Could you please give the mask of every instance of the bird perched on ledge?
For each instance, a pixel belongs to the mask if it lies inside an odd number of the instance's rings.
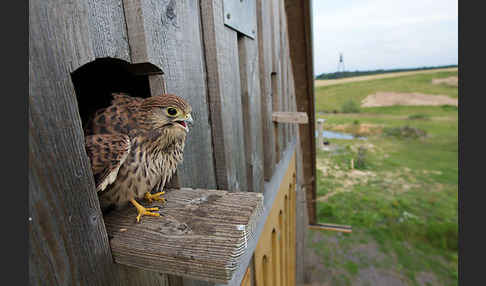
[[[89,121],[85,129],[85,145],[90,161],[102,209],[104,210],[112,206],[120,207],[130,202],[137,208],[138,214],[136,219],[138,223],[142,215],[161,216],[153,211],[159,208],[146,208],[139,204],[135,199],[159,200],[164,202],[162,188],[170,179],[183,159],[183,151],[189,124],[193,121],[191,114],[192,108],[186,101],[176,95],[167,95],[155,96],[144,99],[123,94],[113,94],[112,106],[98,110]],[[151,194],[154,187],[161,192]]]

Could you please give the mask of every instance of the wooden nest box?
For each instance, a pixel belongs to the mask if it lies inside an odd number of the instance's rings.
[[[29,4],[29,244],[29,285],[111,285],[212,286],[218,283],[238,286],[303,285],[306,233],[308,224],[316,224],[316,153],[312,45],[312,25],[311,0],[273,0],[145,1],[139,0],[77,1],[31,0]],[[83,128],[92,113],[110,105],[114,91],[144,98],[164,94],[176,94],[191,104],[195,124],[188,134],[184,150],[184,160],[166,187],[166,203],[154,202],[160,209],[160,217],[143,216],[140,223],[135,222],[135,207],[102,214],[86,148]]]

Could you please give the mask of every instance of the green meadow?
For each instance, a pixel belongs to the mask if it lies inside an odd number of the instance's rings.
[[[439,72],[318,87],[315,91],[316,103],[316,117],[325,119],[324,129],[364,136],[366,140],[355,139],[351,140],[327,139],[326,150],[317,149],[317,215],[319,223],[332,223],[352,226],[353,233],[345,233],[311,230],[308,243],[310,253],[308,265],[310,279],[327,282],[331,285],[378,285],[377,279],[382,279],[381,283],[397,285],[457,285],[458,269],[458,108],[452,105],[430,106],[403,106],[361,107],[360,103],[368,95],[377,92],[418,93],[434,95],[445,95],[452,98],[458,98],[458,87],[442,84],[432,84],[432,79],[457,76],[457,72]]]

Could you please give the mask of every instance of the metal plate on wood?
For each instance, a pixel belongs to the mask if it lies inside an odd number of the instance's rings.
[[[256,4],[255,0],[223,0],[224,20],[224,24],[237,31],[253,39],[256,35]]]

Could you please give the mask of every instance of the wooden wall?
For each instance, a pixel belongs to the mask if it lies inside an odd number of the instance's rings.
[[[31,0],[29,4],[29,215],[29,272],[31,285],[206,285],[206,283],[136,269],[114,264],[84,145],[83,131],[71,74],[80,67],[99,58],[116,58],[131,63],[150,63],[161,69],[165,74],[148,74],[152,95],[163,92],[174,93],[186,99],[193,106],[193,116],[196,122],[187,139],[184,162],[178,170],[180,186],[196,188],[215,188],[236,191],[263,192],[264,180],[270,180],[277,164],[293,138],[299,138],[299,126],[272,122],[272,111],[297,111],[298,104],[288,32],[286,0],[256,0],[257,29],[255,39],[249,38],[224,25],[222,0],[128,0],[90,1]],[[298,202],[303,164],[302,148],[297,149],[297,226],[305,205]],[[297,246],[297,258],[304,253]],[[296,277],[299,285],[299,262]],[[297,234],[297,240],[306,238]]]

